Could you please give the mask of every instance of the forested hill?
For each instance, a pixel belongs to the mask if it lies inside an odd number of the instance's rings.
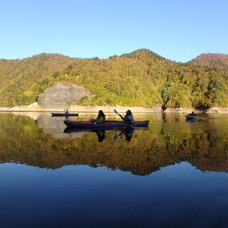
[[[212,67],[228,69],[228,55],[226,54],[213,54],[210,53],[206,54],[202,54],[198,56],[194,59],[190,61],[190,63],[198,65]]]
[[[120,56],[112,56],[106,59],[101,59],[97,58],[87,59],[72,58],[57,54],[42,54],[20,60],[0,60],[0,106],[11,106],[29,104],[35,101],[40,93],[57,82],[70,82],[76,85],[81,85],[94,94],[91,98],[83,97],[79,103],[85,105],[89,104],[98,105],[127,105],[151,107],[157,106],[172,107],[208,107],[215,106],[228,107],[228,70],[223,68],[201,66],[190,63],[183,64],[170,61],[146,49],[142,49],[131,53]]]

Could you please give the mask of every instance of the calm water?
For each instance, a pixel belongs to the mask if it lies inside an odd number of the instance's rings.
[[[167,115],[153,114],[146,116],[135,116],[135,119],[150,119],[149,129],[136,130],[132,132],[109,131],[103,132],[74,132],[66,130],[62,118],[51,118],[49,114],[23,113],[28,116],[8,114],[0,114],[0,222],[2,228],[15,227],[31,228],[84,227],[228,227],[228,115],[218,115],[208,116],[206,120],[195,122],[186,122],[183,115]],[[88,115],[76,119],[89,119]]]

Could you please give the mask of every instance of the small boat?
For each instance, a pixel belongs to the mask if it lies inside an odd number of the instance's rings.
[[[206,118],[197,116],[193,115],[189,115],[191,114],[185,116],[187,121],[194,121],[203,120]]]
[[[66,112],[64,113],[51,113],[52,115],[52,117],[67,117],[74,116],[78,116],[78,113],[70,113]]]
[[[134,128],[147,127],[149,123],[149,121],[134,121],[130,123],[125,121],[106,121],[100,124],[96,124],[92,121],[80,121],[64,120],[64,124],[68,127],[72,127],[82,129],[119,129]]]

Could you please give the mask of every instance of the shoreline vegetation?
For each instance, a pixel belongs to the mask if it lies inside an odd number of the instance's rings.
[[[185,114],[189,113],[193,111],[199,114],[202,113],[215,113],[228,114],[228,108],[224,107],[213,107],[206,109],[199,110],[192,108],[167,108],[164,110],[160,107],[154,107],[148,108],[150,107],[132,106],[113,106],[107,105],[103,106],[93,105],[95,106],[73,105],[65,108],[55,107],[49,108],[51,107],[42,107],[36,102],[33,103],[29,105],[28,105],[9,107],[0,107],[0,112],[65,112],[63,111],[68,108],[69,112],[98,112],[98,110],[102,110],[107,113],[113,113],[113,110],[116,109],[120,112],[124,112],[128,109],[135,113],[174,113]]]

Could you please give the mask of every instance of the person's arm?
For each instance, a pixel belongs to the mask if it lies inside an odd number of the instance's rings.
[[[121,114],[117,114],[122,118],[120,119],[125,120],[123,116]]]
[[[99,124],[104,122],[105,120],[105,118],[103,117],[98,118],[100,119],[93,121],[97,124]]]

